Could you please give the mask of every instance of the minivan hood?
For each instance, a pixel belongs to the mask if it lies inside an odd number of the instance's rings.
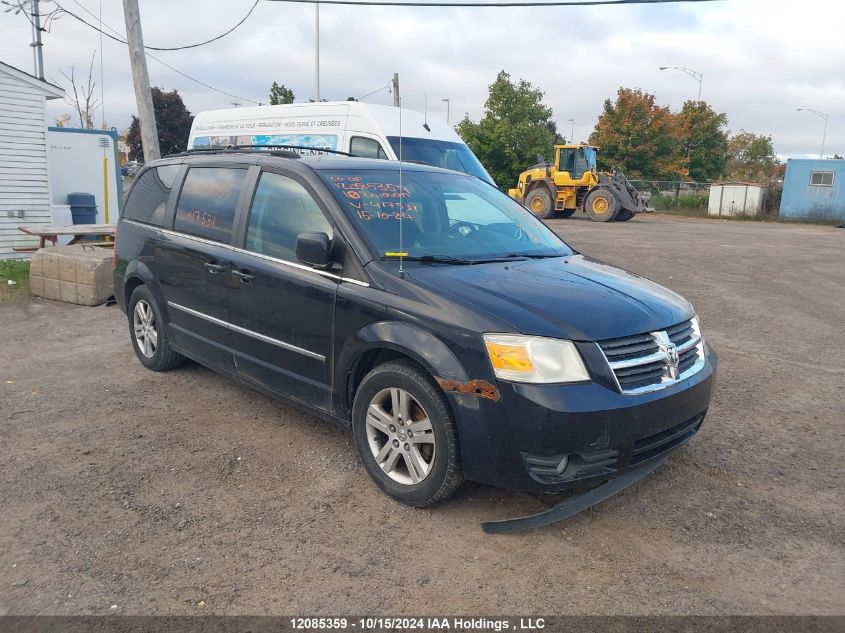
[[[658,330],[693,317],[692,305],[681,296],[649,280],[582,255],[568,257],[539,259],[523,261],[454,266],[422,265],[406,269],[406,276],[487,312],[512,326],[516,330],[525,334],[565,338],[572,340],[599,340]]]

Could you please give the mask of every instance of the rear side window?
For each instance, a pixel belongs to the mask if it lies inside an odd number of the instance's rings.
[[[246,246],[247,250],[292,262],[296,262],[296,244],[298,235],[302,233],[326,233],[330,239],[334,236],[332,227],[309,192],[298,182],[288,177],[276,173],[266,172],[261,175],[251,208],[246,238]]]
[[[376,140],[364,137],[356,136],[351,138],[350,145],[350,153],[358,157],[369,158],[384,159],[388,158],[380,143]]]
[[[134,185],[126,207],[124,211],[124,218],[138,222],[158,226],[162,225],[168,200],[177,175],[180,169],[181,165],[165,165],[145,170]]]
[[[197,167],[189,170],[182,188],[177,207],[174,225],[175,230],[225,244],[230,241],[237,204],[246,174],[246,169],[207,167]]]

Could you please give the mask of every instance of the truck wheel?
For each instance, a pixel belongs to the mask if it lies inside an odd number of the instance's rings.
[[[406,504],[417,507],[428,507],[436,505],[453,495],[462,481],[461,464],[457,428],[444,393],[428,374],[413,362],[401,360],[380,365],[366,375],[355,394],[352,416],[353,434],[357,450],[367,472],[383,492]]]
[[[633,211],[627,210],[622,210],[618,212],[618,213],[615,219],[617,221],[627,221],[631,219],[634,215]]]
[[[560,211],[556,212],[556,216],[554,217],[565,218],[569,218],[575,213],[576,209],[567,209]]]
[[[619,211],[620,204],[618,199],[612,191],[603,187],[599,187],[590,192],[585,201],[585,209],[592,220],[597,221],[605,222],[613,220]]]
[[[545,219],[553,217],[554,213],[554,206],[551,194],[545,186],[536,186],[528,193],[525,199],[525,206],[535,215],[540,218]]]

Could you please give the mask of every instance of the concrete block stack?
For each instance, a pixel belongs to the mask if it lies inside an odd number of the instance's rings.
[[[113,295],[112,266],[112,250],[103,248],[75,245],[42,248],[33,254],[30,272],[30,289],[33,294],[47,299],[88,306],[100,305]]]

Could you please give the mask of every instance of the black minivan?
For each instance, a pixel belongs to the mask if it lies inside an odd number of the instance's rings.
[[[389,495],[414,506],[432,506],[452,495],[463,479],[532,492],[590,489],[656,463],[690,439],[701,426],[711,398],[717,359],[703,338],[691,303],[655,283],[577,253],[520,204],[473,176],[417,164],[334,156],[302,157],[288,150],[223,149],[188,153],[150,163],[138,174],[119,223],[114,277],[116,298],[128,317],[132,342],[139,361],[152,370],[171,369],[188,357],[266,393],[351,426],[360,459],[376,484]]]

